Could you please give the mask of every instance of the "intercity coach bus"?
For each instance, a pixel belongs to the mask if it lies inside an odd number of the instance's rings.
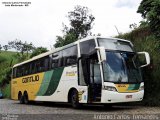
[[[28,60],[13,66],[12,74],[11,87],[11,99],[18,100],[22,103],[27,103],[30,101],[40,101],[63,102],[67,102],[71,103],[74,108],[78,108],[82,104],[102,104],[104,105],[112,103],[132,102],[137,101],[142,101],[144,94],[144,82],[142,79],[141,71],[141,67],[144,67],[150,64],[150,58],[148,52],[135,52],[133,45],[130,41],[125,40],[116,38],[110,38],[102,37],[96,36],[98,37],[88,37],[67,45],[36,56]],[[145,64],[141,65],[139,59],[139,54],[145,58]]]

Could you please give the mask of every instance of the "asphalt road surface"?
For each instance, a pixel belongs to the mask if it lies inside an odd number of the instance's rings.
[[[111,108],[105,108],[104,106],[96,105],[97,106],[90,105],[84,106],[80,109],[73,109],[70,104],[58,103],[51,103],[35,102],[25,105],[26,104],[21,104],[17,101],[5,99],[0,99],[0,120],[49,120],[98,120],[111,120],[125,119],[123,120],[132,119],[136,120],[138,119],[142,119],[146,120],[151,119],[153,120],[160,119],[160,107],[152,107],[134,106],[132,105],[128,106],[124,105],[116,105]]]

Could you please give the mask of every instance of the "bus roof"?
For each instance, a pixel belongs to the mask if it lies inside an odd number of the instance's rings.
[[[25,64],[38,59],[49,55],[51,54],[59,51],[72,46],[75,45],[79,42],[87,41],[88,40],[99,38],[104,38],[112,40],[118,40],[128,42],[133,46],[133,45],[130,41],[122,39],[116,38],[105,37],[99,36],[90,36],[82,39],[80,39],[75,42],[69,44],[62,47],[57,48],[49,51],[36,56],[30,59],[20,63],[14,65],[13,68],[16,67],[17,67],[21,65]]]

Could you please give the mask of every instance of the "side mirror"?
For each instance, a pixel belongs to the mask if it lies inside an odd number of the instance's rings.
[[[97,51],[98,49],[100,53],[100,62],[105,61],[106,61],[106,57],[105,48],[103,47],[96,47]]]
[[[150,57],[148,52],[139,52],[136,54],[141,55],[145,55],[146,63],[146,64],[140,66],[140,68],[147,66],[150,64]]]

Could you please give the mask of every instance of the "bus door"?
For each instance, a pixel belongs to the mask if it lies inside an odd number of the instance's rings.
[[[90,69],[90,79],[88,89],[90,97],[90,102],[100,102],[101,100],[101,94],[102,82],[101,78],[100,65],[98,62],[98,59],[92,58],[91,56],[90,63],[90,67],[89,65]]]
[[[101,90],[102,86],[100,70],[100,65],[99,65],[97,57],[95,57],[95,55],[92,56],[81,58],[81,60],[79,60],[79,85],[86,86],[88,92],[87,93],[87,102],[89,103],[96,102],[100,102],[101,94]]]

